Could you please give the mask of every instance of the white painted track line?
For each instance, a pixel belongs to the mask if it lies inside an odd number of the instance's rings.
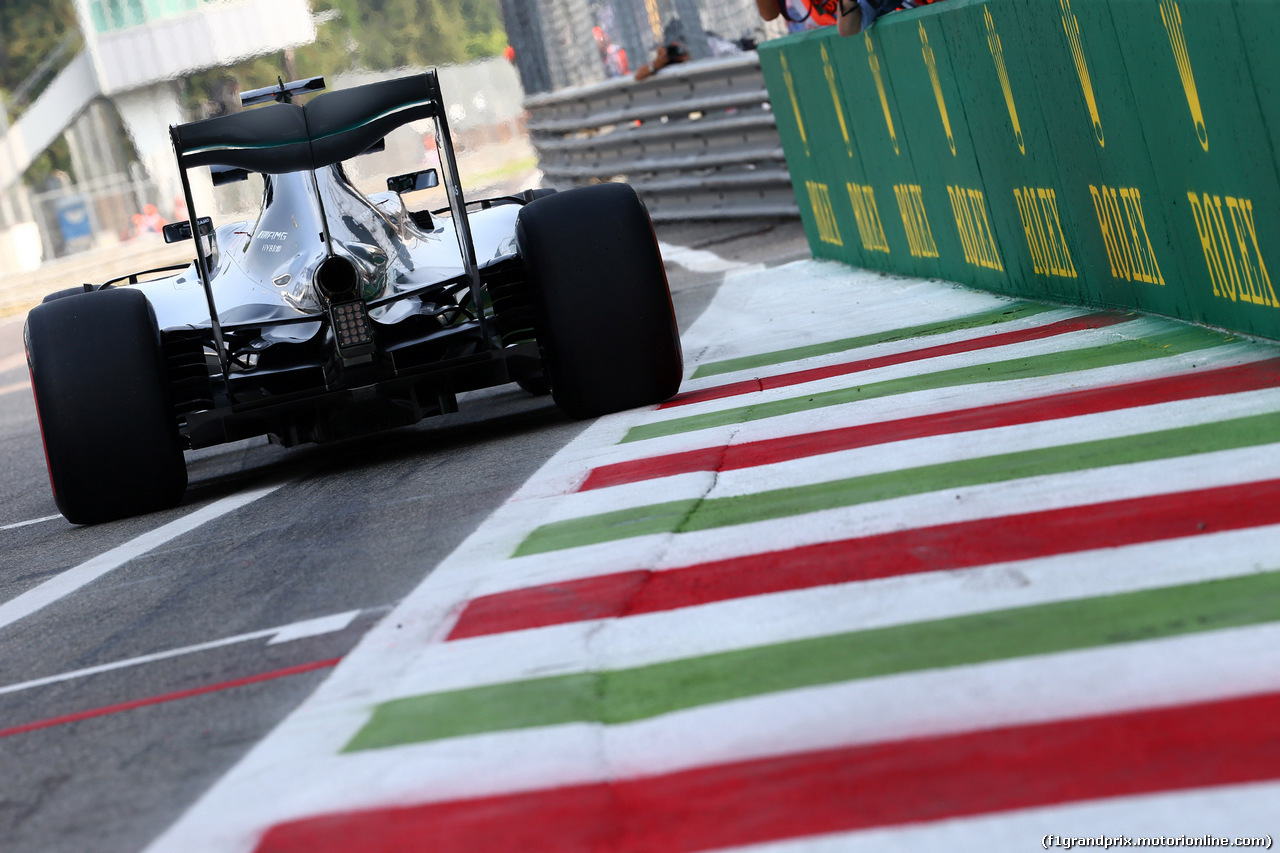
[[[285,485],[287,481],[273,483],[223,498],[181,518],[155,529],[64,572],[7,602],[0,604],[0,629],[7,627],[53,604],[134,559],[169,542],[180,536],[266,496]]]
[[[269,645],[337,632],[346,629],[362,611],[354,610],[344,613],[302,621],[288,625],[269,628],[215,640],[113,662],[8,685],[0,686],[0,695],[20,692],[39,687],[169,659],[270,637]]]
[[[33,525],[43,523],[54,520],[61,519],[62,515],[53,515],[29,520],[0,526],[0,531],[5,531]],[[0,394],[4,393],[4,389],[0,387]]]

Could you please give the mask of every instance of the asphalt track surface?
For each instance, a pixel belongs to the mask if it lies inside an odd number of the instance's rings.
[[[556,451],[586,427],[561,415],[547,398],[533,398],[512,386],[467,395],[459,413],[357,441],[287,450],[256,440],[189,454],[191,487],[181,508],[95,527],[75,527],[58,516],[49,491],[22,350],[21,317],[0,321],[0,848],[7,852],[137,851],[147,845],[323,680],[330,667]],[[660,227],[659,238],[670,244],[713,251],[729,260],[774,265],[809,256],[799,223],[739,222]],[[669,265],[669,276],[682,329],[705,309],[722,277]],[[33,591],[57,576],[69,582],[45,596]]]

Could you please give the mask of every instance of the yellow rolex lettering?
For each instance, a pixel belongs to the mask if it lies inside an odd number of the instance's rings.
[[[996,244],[993,232],[991,228],[984,194],[980,191],[975,189],[968,189],[967,193],[975,213],[975,224],[980,224],[980,232],[983,257],[985,261],[982,265],[995,270],[1003,271],[1003,267]]]
[[[1161,285],[1165,285],[1145,222],[1141,204],[1141,196],[1138,188],[1125,188],[1120,190],[1120,195],[1123,199],[1129,235],[1132,242],[1132,255],[1136,260],[1133,277],[1142,282]]]
[[[910,203],[906,185],[895,185],[894,189],[895,195],[908,240],[909,252],[914,257],[919,257],[921,242],[914,219],[909,210]]]
[[[807,186],[812,208],[819,233],[822,242],[839,246],[843,245],[835,215],[831,203],[828,185],[808,180]]]
[[[1057,267],[1055,274],[1064,277],[1076,278],[1077,274],[1061,224],[1056,198],[1056,192],[1050,188],[1038,188],[1037,193],[1045,212],[1046,230],[1050,235],[1055,247],[1055,254],[1058,258]]]
[[[879,213],[872,186],[849,183],[847,186],[859,233],[861,244],[864,250],[882,252],[887,254],[891,252]]]
[[[1123,256],[1125,276],[1128,280],[1133,280],[1135,264],[1133,247],[1126,236],[1126,230],[1116,188],[1104,187],[1103,192],[1104,202],[1111,218],[1111,222]]]
[[[1228,297],[1233,301],[1237,301],[1239,297],[1240,276],[1236,258],[1233,253],[1222,208],[1222,200],[1220,196],[1211,196],[1204,194],[1203,203],[1209,219],[1225,270],[1229,275],[1224,289]]]
[[[1213,232],[1208,213],[1204,210],[1199,195],[1194,192],[1188,192],[1188,197],[1207,266],[1214,295],[1223,296],[1225,292],[1225,287],[1220,287],[1219,282],[1224,280],[1224,273],[1213,237]]]
[[[1114,278],[1160,285],[1165,284],[1145,221],[1142,207],[1140,191],[1136,188],[1091,187],[1090,191]],[[1210,220],[1202,217],[1198,198],[1192,203],[1207,262],[1215,251]],[[1209,261],[1216,294],[1218,277],[1212,274],[1213,262]]]
[[[835,74],[825,43],[821,48],[821,53],[824,65],[824,72],[832,99],[833,104],[839,123],[849,158],[854,157],[854,150],[850,134],[843,110],[835,80]]]
[[[1033,269],[1037,274],[1073,278],[1077,277],[1061,226],[1056,200],[1056,193],[1053,189],[1027,187],[1014,190],[1024,230],[1033,261]]]
[[[922,52],[931,81],[947,140],[952,154],[956,157],[956,146],[938,73],[935,55],[928,41],[927,33],[922,21],[919,25],[919,34],[922,44]]]
[[[1059,0],[1062,13],[1062,21],[1072,54],[1081,87],[1093,124],[1096,140],[1100,147],[1105,147],[1105,141],[1086,56],[1083,48],[1078,21],[1071,8],[1070,0]]]
[[[1113,278],[1131,280],[1131,275],[1125,263],[1115,231],[1113,230],[1108,201],[1095,185],[1090,185],[1089,189],[1093,202]]]
[[[1239,199],[1239,209],[1245,226],[1249,232],[1251,240],[1251,244],[1262,284],[1266,286],[1266,292],[1270,299],[1269,306],[1280,307],[1280,302],[1277,298],[1263,260],[1258,242],[1256,229],[1254,223],[1253,206],[1251,200],[1245,199]]]
[[[910,253],[914,257],[940,257],[929,225],[923,202],[922,190],[919,185],[904,185],[894,187],[900,213],[908,239]]]
[[[1003,267],[990,225],[984,194],[979,190],[948,185],[948,192],[956,224],[964,251],[966,262],[973,265],[1003,271]]]
[[[1161,17],[1167,32],[1198,138],[1203,149],[1208,152],[1209,144],[1204,118],[1182,26],[1180,10],[1177,3],[1172,0],[1161,0],[1160,7]]]
[[[1031,215],[1031,221],[1042,259],[1042,274],[1048,275],[1053,274],[1057,266],[1057,260],[1053,254],[1051,234],[1046,222],[1034,188],[1024,188],[1024,197]]]
[[[1047,265],[1042,253],[1040,237],[1035,227],[1029,198],[1025,196],[1020,188],[1014,188],[1014,194],[1024,232],[1032,258],[1034,272],[1038,275],[1047,275]]]
[[[811,156],[802,114],[798,102],[794,81],[785,52],[780,55],[784,78],[789,94],[792,107],[800,135],[805,148],[806,157]]]
[[[1021,128],[1011,88],[1001,42],[988,7],[984,7],[985,19],[988,32],[988,42],[1003,92],[1014,131],[1016,141],[1021,153],[1025,155],[1025,142]]]
[[[868,54],[869,65],[874,77],[886,123],[895,154],[900,154],[900,149],[881,73],[881,68],[868,30],[864,36]]]
[[[1133,191],[1129,188],[1119,188],[1118,193],[1124,215],[1125,233],[1130,244],[1135,250],[1132,256],[1134,260],[1132,269],[1133,279],[1150,282],[1151,278],[1147,268],[1142,250],[1142,241],[1138,234],[1134,216],[1132,210],[1132,199]]]
[[[1241,300],[1255,304],[1270,305],[1269,298],[1264,294],[1258,270],[1254,267],[1249,244],[1249,228],[1244,224],[1240,200],[1227,196],[1226,202],[1239,254],[1241,275]]]
[[[968,216],[968,209],[964,199],[963,190],[948,185],[948,192],[954,217],[964,253],[965,261],[970,264],[977,264],[977,256],[972,235],[972,225]]]
[[[1214,295],[1223,298],[1263,306],[1280,308],[1280,301],[1277,297],[1263,258],[1256,231],[1252,201],[1244,198],[1225,197],[1189,191],[1187,196],[1200,240]]]

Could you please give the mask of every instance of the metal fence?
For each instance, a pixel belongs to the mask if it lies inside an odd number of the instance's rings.
[[[136,165],[133,174],[116,174],[31,194],[32,213],[39,230],[45,261],[91,249],[96,243],[130,239],[153,228],[157,216],[170,222],[176,214],[172,206],[159,197],[155,186]],[[153,207],[155,211],[147,221],[148,213]]]
[[[676,37],[686,45],[693,60],[729,53],[746,42],[757,43],[785,33],[785,25],[779,21],[765,23],[759,16],[755,0],[502,0],[508,34],[526,92],[532,94],[591,84],[626,75],[652,58],[657,47]]]
[[[544,175],[544,185],[562,189],[603,181],[622,180],[637,188],[655,221],[757,217],[795,217],[798,209],[756,53],[746,52],[737,55],[683,63],[643,81],[613,80],[530,97],[525,103],[530,113],[529,128]]]

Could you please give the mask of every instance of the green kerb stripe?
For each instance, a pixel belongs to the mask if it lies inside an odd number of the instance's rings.
[[[624,443],[765,419],[814,409],[906,393],[990,382],[1042,377],[1064,373],[1125,364],[1200,350],[1240,340],[1207,330],[1189,327],[1168,333],[1091,347],[927,373],[863,385],[650,423],[631,428],[623,439]]]
[[[625,723],[689,708],[782,691],[895,674],[1114,645],[1251,625],[1280,620],[1280,571],[1098,598],[1068,601],[843,634],[681,660],[623,670],[546,678],[401,699],[377,706],[370,720],[344,750],[351,751],[423,742],[466,735],[576,722]]]
[[[654,533],[681,533],[780,518],[931,492],[1118,465],[1135,463],[1280,442],[1280,417],[1269,413],[1228,420],[1120,437],[935,464],[725,498],[681,500],[633,508],[547,524],[532,531],[515,552],[519,556],[617,540]]]
[[[987,326],[1033,316],[1051,310],[1056,310],[1056,306],[1022,302],[1011,304],[994,310],[954,320],[925,324],[766,353],[707,363],[698,367],[692,377],[699,378],[772,365],[916,337],[922,337]]]

